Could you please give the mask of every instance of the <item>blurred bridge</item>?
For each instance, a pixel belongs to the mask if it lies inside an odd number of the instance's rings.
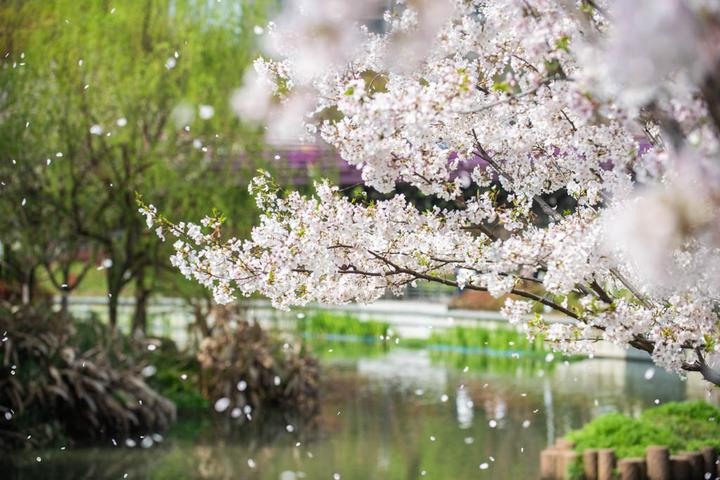
[[[320,178],[327,178],[340,186],[350,186],[362,183],[361,170],[356,167],[345,162],[333,148],[326,144],[300,144],[285,143],[274,145],[269,145],[258,154],[244,155],[237,160],[239,167],[246,168],[251,167],[253,172],[257,168],[264,168],[270,170],[279,183],[285,185],[307,185]],[[488,165],[484,161],[477,157],[462,161],[451,178],[458,176],[466,176],[469,184],[469,173],[478,165]],[[451,152],[448,162],[455,161],[457,154]]]
[[[318,144],[284,144],[280,145],[269,145],[259,153],[246,154],[235,160],[238,168],[251,168],[253,172],[259,167],[270,171],[277,182],[283,185],[293,185],[298,186],[311,184],[313,180],[321,178],[328,178],[336,184],[342,186],[356,185],[362,182],[360,170],[344,161],[331,147]]]

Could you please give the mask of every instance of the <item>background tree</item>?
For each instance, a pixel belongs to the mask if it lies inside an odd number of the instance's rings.
[[[168,248],[147,232],[142,218],[137,215],[136,191],[171,211],[198,212],[210,205],[222,206],[239,229],[254,216],[244,188],[239,189],[249,165],[242,162],[260,148],[258,128],[244,126],[229,109],[228,101],[243,70],[254,56],[255,26],[261,23],[272,1],[257,1],[233,4],[184,0],[136,0],[116,5],[92,0],[6,1],[0,7],[3,28],[0,43],[3,58],[0,73],[1,106],[0,123],[0,178],[2,186],[0,242],[4,245],[3,265],[32,290],[38,269],[43,268],[64,299],[99,257],[105,274],[110,324],[117,324],[119,298],[132,284],[137,301],[134,326],[145,329],[147,298],[162,285],[176,282],[168,269]],[[201,180],[212,187],[191,188]]]

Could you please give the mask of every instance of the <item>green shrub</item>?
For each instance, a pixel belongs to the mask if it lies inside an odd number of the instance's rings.
[[[720,409],[701,401],[691,401],[689,402],[673,402],[644,411],[640,418],[646,422],[664,427],[671,431],[674,436],[685,440],[684,449],[689,450],[694,450],[707,446],[712,446],[720,449]]]
[[[186,352],[178,351],[174,344],[163,344],[160,349],[153,353],[148,360],[150,364],[156,368],[156,373],[147,379],[147,383],[173,402],[178,410],[183,412],[208,409],[211,403],[202,395],[199,383],[200,367],[195,356]]]
[[[579,458],[574,461],[568,465],[566,474],[566,478],[573,480],[582,480],[585,478],[582,461],[580,458]]]
[[[645,446],[652,445],[666,445],[672,448],[678,446],[676,440],[668,429],[617,413],[612,413],[595,419],[580,430],[570,433],[567,437],[576,443],[576,450],[580,451],[590,448],[614,448],[618,457],[644,456]]]
[[[613,413],[597,418],[579,430],[570,433],[566,437],[576,443],[576,449],[580,451],[590,448],[614,448],[619,458],[638,456],[644,456],[646,447],[652,445],[666,445],[674,453],[685,450],[696,450],[705,446],[720,448],[720,409],[699,401],[692,402],[672,402],[659,407],[646,410],[637,420],[618,413]]]

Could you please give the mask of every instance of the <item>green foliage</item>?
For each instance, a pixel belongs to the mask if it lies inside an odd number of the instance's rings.
[[[570,433],[566,436],[576,443],[576,450],[581,451],[588,448],[614,448],[618,458],[643,456],[647,445],[664,445],[669,447],[673,453],[686,450],[695,450],[705,446],[720,448],[720,409],[699,401],[692,402],[674,402],[647,410],[636,419],[617,413],[613,413],[597,418],[581,429]]]
[[[156,372],[146,380],[148,384],[174,403],[180,414],[187,412],[196,412],[210,408],[210,402],[201,394],[200,379],[200,366],[195,356],[185,352],[179,351],[173,343],[165,342],[154,352],[148,358],[149,364],[156,368]]]
[[[584,480],[585,478],[583,466],[581,458],[577,458],[567,466],[566,478],[569,480]]]
[[[641,420],[668,429],[675,437],[686,440],[685,450],[694,450],[707,446],[713,446],[720,449],[720,409],[701,401],[693,401],[689,402],[671,402],[655,408],[644,411],[641,415]]]
[[[351,356],[363,355],[374,352],[381,353],[386,349],[398,346],[402,348],[430,348],[434,358],[463,366],[473,363],[477,367],[487,367],[488,361],[497,366],[503,365],[507,369],[517,368],[519,358],[513,358],[512,354],[517,353],[523,364],[537,363],[533,368],[543,368],[547,365],[543,358],[550,350],[546,348],[543,340],[540,336],[530,341],[525,334],[514,329],[501,327],[492,328],[459,326],[448,329],[434,329],[428,339],[400,339],[394,335],[388,323],[374,320],[362,320],[350,313],[327,310],[308,311],[297,320],[297,331],[309,340],[313,348],[321,354],[326,350],[332,349],[335,356],[344,352]],[[385,348],[381,351],[369,344],[385,343]]]
[[[275,0],[235,2],[200,2],[192,0],[130,0],[115,4],[93,0],[10,0],[0,4],[0,53],[0,112],[3,127],[0,131],[0,179],[5,183],[0,209],[0,241],[5,246],[0,273],[5,279],[30,284],[37,269],[43,268],[59,293],[74,290],[82,278],[74,265],[81,252],[89,264],[102,257],[113,261],[103,272],[111,306],[128,285],[135,283],[135,293],[170,291],[191,296],[200,288],[185,281],[167,265],[169,246],[160,242],[138,213],[134,194],[138,192],[165,213],[197,221],[214,205],[230,218],[225,230],[245,234],[254,221],[254,205],[243,185],[256,167],[240,160],[260,150],[261,131],[239,121],[230,108],[229,99],[256,53],[253,25],[261,24]],[[211,106],[215,113],[209,118],[200,118],[200,105]],[[99,279],[86,277],[97,285]]]
[[[304,317],[298,319],[297,326],[298,332],[302,333],[308,336],[325,335],[331,334],[336,335],[344,335],[370,339],[371,337],[381,342],[380,337],[386,338],[389,333],[389,323],[373,320],[361,320],[355,316],[349,313],[336,312],[325,310],[319,310],[306,313]]]
[[[385,355],[391,348],[429,349],[432,362],[463,370],[466,366],[477,371],[514,372],[526,370],[531,372],[554,369],[554,362],[545,362],[545,355],[550,351],[545,348],[542,337],[531,341],[521,332],[509,328],[457,327],[433,331],[428,339],[407,338],[401,339],[393,334],[389,324],[373,320],[361,320],[350,313],[319,310],[305,313],[297,322],[297,331],[304,336],[306,345],[320,358],[354,358]]]
[[[531,341],[525,334],[514,329],[501,327],[493,328],[457,326],[446,330],[434,330],[427,341],[427,345],[434,348],[430,355],[434,362],[453,365],[460,370],[466,367],[479,371],[514,372],[520,369],[534,371],[554,368],[552,363],[545,362],[544,357],[549,351],[544,345],[542,338],[538,337]]]
[[[569,47],[570,37],[564,35],[559,38],[558,39],[555,46],[558,50],[562,50],[566,52],[568,52],[569,51]]]
[[[344,360],[368,358],[376,358],[387,354],[389,345],[377,342],[345,341],[336,339],[330,340],[323,339],[322,337],[316,337],[312,338],[305,338],[304,347],[320,360],[330,360],[340,358]]]
[[[525,334],[514,329],[498,327],[493,329],[480,327],[467,327],[460,326],[445,330],[434,330],[430,336],[428,343],[432,344],[460,346],[470,348],[486,349],[500,351],[515,351],[530,352],[544,355],[550,350],[545,348],[543,338],[537,337],[533,340],[529,340]]]
[[[512,92],[512,88],[509,83],[505,82],[495,82],[492,86],[492,90],[495,91],[499,91],[507,93],[511,93]]]
[[[633,419],[618,413],[611,413],[593,421],[578,431],[570,433],[567,437],[576,443],[577,450],[581,451],[588,448],[615,448],[617,457],[643,456],[645,448],[649,445],[665,445],[677,448],[671,433],[667,430],[637,419]]]

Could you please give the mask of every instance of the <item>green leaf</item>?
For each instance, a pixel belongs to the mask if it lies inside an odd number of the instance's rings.
[[[509,84],[509,83],[504,81],[498,82],[497,81],[493,84],[492,89],[494,91],[499,91],[503,92],[510,93],[512,92],[512,88]]]
[[[565,35],[560,37],[557,41],[555,45],[556,49],[561,50],[568,52],[569,50],[569,46],[570,38]]]

